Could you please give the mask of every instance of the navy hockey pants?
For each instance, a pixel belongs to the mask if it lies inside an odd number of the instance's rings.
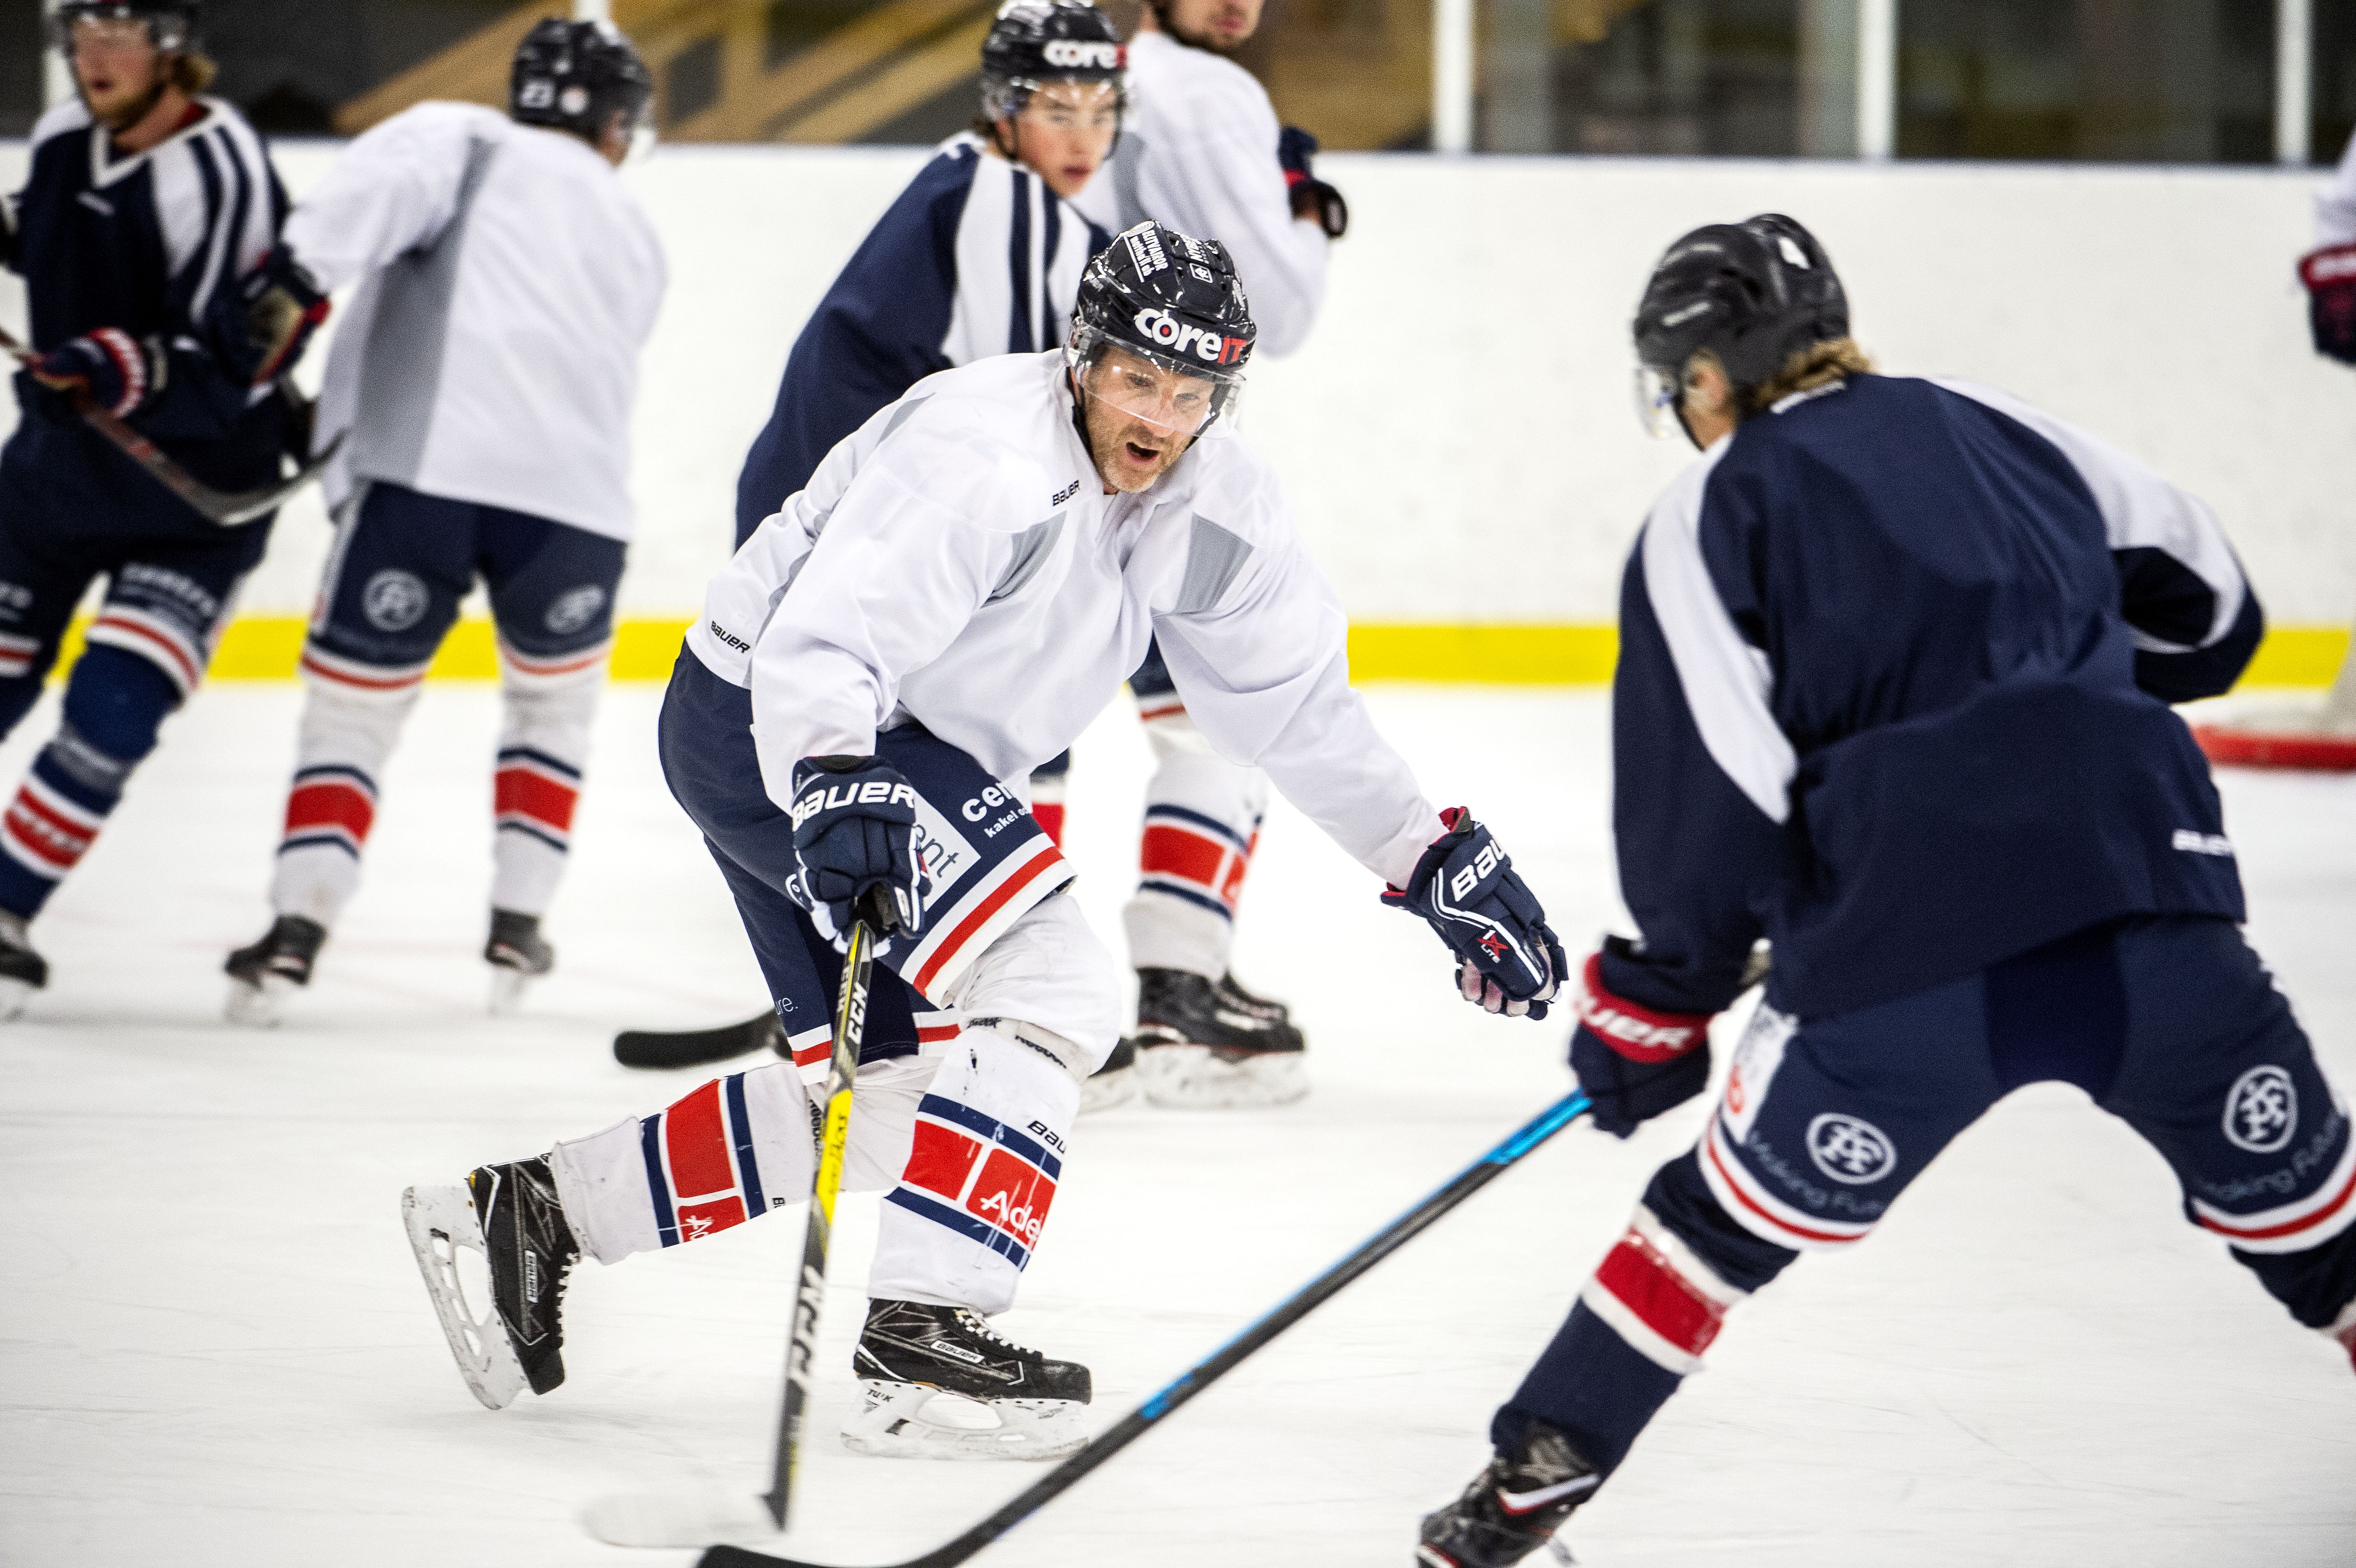
[[[30,918],[90,848],[138,763],[154,749],[161,722],[199,685],[240,583],[263,553],[273,517],[225,529],[203,517],[90,431],[29,412],[0,453],[0,737],[13,731],[37,701],[73,613],[93,579],[107,577],[106,592],[68,682],[59,733],[38,755],[0,821],[0,910]],[[209,484],[234,489],[267,482],[276,468],[275,445],[200,444],[173,453]]]
[[[1023,912],[1070,880],[1070,868],[1023,804],[1006,793],[970,755],[911,722],[879,733],[877,753],[905,775],[920,798],[917,833],[928,882],[921,889],[926,920],[914,946],[895,941],[878,954],[862,1033],[862,1063],[905,1056],[954,1040],[961,1027],[955,1014],[923,995],[937,976],[952,973]],[[734,897],[773,997],[792,1057],[810,1083],[825,1077],[842,960],[787,890],[798,869],[790,820],[766,792],[753,738],[751,693],[714,675],[691,651],[681,650],[659,720],[659,750],[667,783],[699,828]]]
[[[1492,1426],[1500,1448],[1516,1446],[1532,1415],[1562,1429],[1580,1454],[1608,1474],[1717,1335],[1728,1311],[1808,1250],[1837,1250],[1858,1242],[1950,1141],[2012,1090],[2039,1082],[2071,1082],[2149,1141],[2178,1175],[2186,1219],[2219,1235],[2300,1324],[2345,1336],[2356,1329],[2356,1154],[2348,1111],[2326,1082],[2289,1008],[2233,923],[2207,917],[2154,916],[2107,923],[1990,966],[1980,974],[1849,1014],[1798,1021],[1762,1008],[1747,1031],[1701,1143],[1655,1174],[1627,1232],[1601,1263],[1564,1325]]]

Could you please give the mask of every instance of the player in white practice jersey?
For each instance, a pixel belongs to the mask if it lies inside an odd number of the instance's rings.
[[[300,666],[308,689],[271,892],[274,924],[228,961],[233,1021],[273,1023],[284,992],[307,983],[321,944],[356,888],[385,765],[436,651],[477,577],[486,583],[498,635],[504,706],[495,770],[490,935],[494,1008],[505,1008],[554,958],[538,926],[561,876],[609,647],[615,593],[633,522],[626,476],[638,358],[664,293],[666,262],[650,221],[617,176],[652,87],[633,46],[608,24],[550,20],[535,27],[514,59],[510,116],[466,103],[427,102],[359,137],[291,217],[265,271],[313,293],[359,283],[329,356],[316,441],[349,432],[327,477],[338,527]]]
[[[844,1435],[859,1453],[1040,1458],[1077,1445],[1088,1371],[1006,1342],[984,1320],[1009,1307],[1055,1196],[1080,1086],[1119,1035],[1117,972],[1066,891],[1071,871],[1025,805],[1023,782],[1093,720],[1155,636],[1205,731],[1235,761],[1263,766],[1298,806],[1450,942],[1465,995],[1492,1010],[1542,1017],[1563,962],[1542,912],[1484,827],[1430,805],[1348,685],[1342,609],[1297,538],[1273,474],[1227,424],[1254,336],[1243,293],[1219,245],[1142,224],[1091,262],[1066,348],[994,357],[926,378],[844,442],[712,583],[668,691],[659,730],[666,776],[730,880],[761,964],[789,1018],[828,1014],[851,911],[885,889],[899,914],[874,980],[958,1013],[962,1031],[940,1057],[863,1041],[844,1185],[887,1189],[857,1365],[867,1400]],[[605,1262],[691,1240],[804,1197],[811,1186],[814,1109],[797,1068],[781,1062],[707,1083],[669,1108],[405,1200],[412,1243],[467,1381],[489,1405],[561,1382],[559,1294],[579,1252]],[[498,1317],[470,1318],[450,1261],[454,1245],[487,1250]],[[988,1403],[1001,1424],[985,1432],[930,1419],[923,1407],[944,1391]]]
[[[1197,1106],[1282,1103],[1306,1093],[1301,1035],[1281,1005],[1245,992],[1229,973],[1233,923],[1269,796],[1266,776],[1221,759],[1195,725],[1155,648],[1130,683],[1158,765],[1147,789],[1137,891],[1123,913],[1130,958],[1139,974],[1138,1027],[1107,1074],[1090,1086],[1091,1102],[1118,1102],[1133,1075],[1156,1103]],[[1323,298],[1329,241],[1346,227],[1346,207],[1310,169],[1316,140],[1297,128],[1280,127],[1265,89],[1227,55],[1251,37],[1260,20],[1261,0],[1151,0],[1130,48],[1131,109],[1110,163],[1077,199],[1083,212],[1115,230],[1151,219],[1193,233],[1220,235],[1254,304],[1263,353],[1289,354],[1305,342]],[[1033,778],[1043,816],[1058,815],[1068,759],[1056,759]]]
[[[2311,326],[2317,351],[2350,366],[2356,366],[2356,135],[2352,135],[2329,185],[2317,196],[2314,248],[2300,262],[2300,276],[2309,293]],[[2356,736],[2356,645],[2351,645],[2326,707],[2326,728]]]

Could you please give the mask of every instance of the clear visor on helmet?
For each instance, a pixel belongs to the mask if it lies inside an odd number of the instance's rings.
[[[1649,434],[1657,439],[1681,435],[1684,429],[1677,411],[1683,379],[1674,368],[1652,365],[1640,365],[1635,371],[1634,388],[1640,418]]]
[[[1108,336],[1097,327],[1079,327],[1075,332],[1066,355],[1082,395],[1168,433],[1190,439],[1201,433],[1216,418],[1233,419],[1239,402],[1243,379],[1238,371]]]
[[[62,53],[70,55],[77,43],[109,49],[145,44],[165,53],[184,50],[188,40],[186,18],[178,14],[144,11],[127,4],[80,4],[60,8],[50,16],[50,42]]]
[[[1118,133],[1128,107],[1125,78],[984,77],[982,96],[985,117],[992,121],[1013,118],[1028,111],[1055,130],[1074,132],[1096,129]]]

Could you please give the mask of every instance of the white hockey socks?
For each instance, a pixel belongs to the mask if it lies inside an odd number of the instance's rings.
[[[1052,1207],[1079,1096],[1079,1083],[1055,1054],[992,1028],[969,1027],[946,1056],[916,1108],[910,1153],[898,1183],[885,1200],[869,1289],[873,1298],[969,1307],[987,1317],[1007,1310]]]
[[[503,719],[495,772],[492,908],[536,916],[545,912],[563,871],[597,701],[607,673],[604,656],[581,667],[542,670],[502,646]]]
[[[304,674],[307,691],[298,733],[296,767],[288,795],[271,892],[273,906],[278,915],[299,915],[330,929],[359,885],[361,859],[375,814],[382,769],[421,691],[415,677],[380,689],[359,686],[351,677],[317,674],[306,657]]]
[[[1159,763],[1148,787],[1141,846],[1139,888],[1122,912],[1132,967],[1179,969],[1215,979],[1226,974],[1233,938],[1233,921],[1268,799],[1269,783],[1263,772],[1231,763],[1214,753],[1183,709],[1170,709],[1165,706],[1144,724]]]

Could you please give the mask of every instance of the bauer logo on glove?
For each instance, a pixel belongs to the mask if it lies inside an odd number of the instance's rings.
[[[1447,831],[1422,854],[1406,889],[1393,888],[1382,895],[1384,903],[1420,914],[1460,957],[1460,993],[1488,1011],[1542,1019],[1568,964],[1535,896],[1513,869],[1509,854],[1461,807],[1441,814]]]
[[[899,931],[913,936],[923,922],[920,885],[925,879],[916,847],[916,794],[899,771],[876,757],[828,756],[806,758],[797,764],[790,818],[799,874],[796,881],[815,923],[840,950],[847,945],[856,906],[874,887],[888,887]]]

